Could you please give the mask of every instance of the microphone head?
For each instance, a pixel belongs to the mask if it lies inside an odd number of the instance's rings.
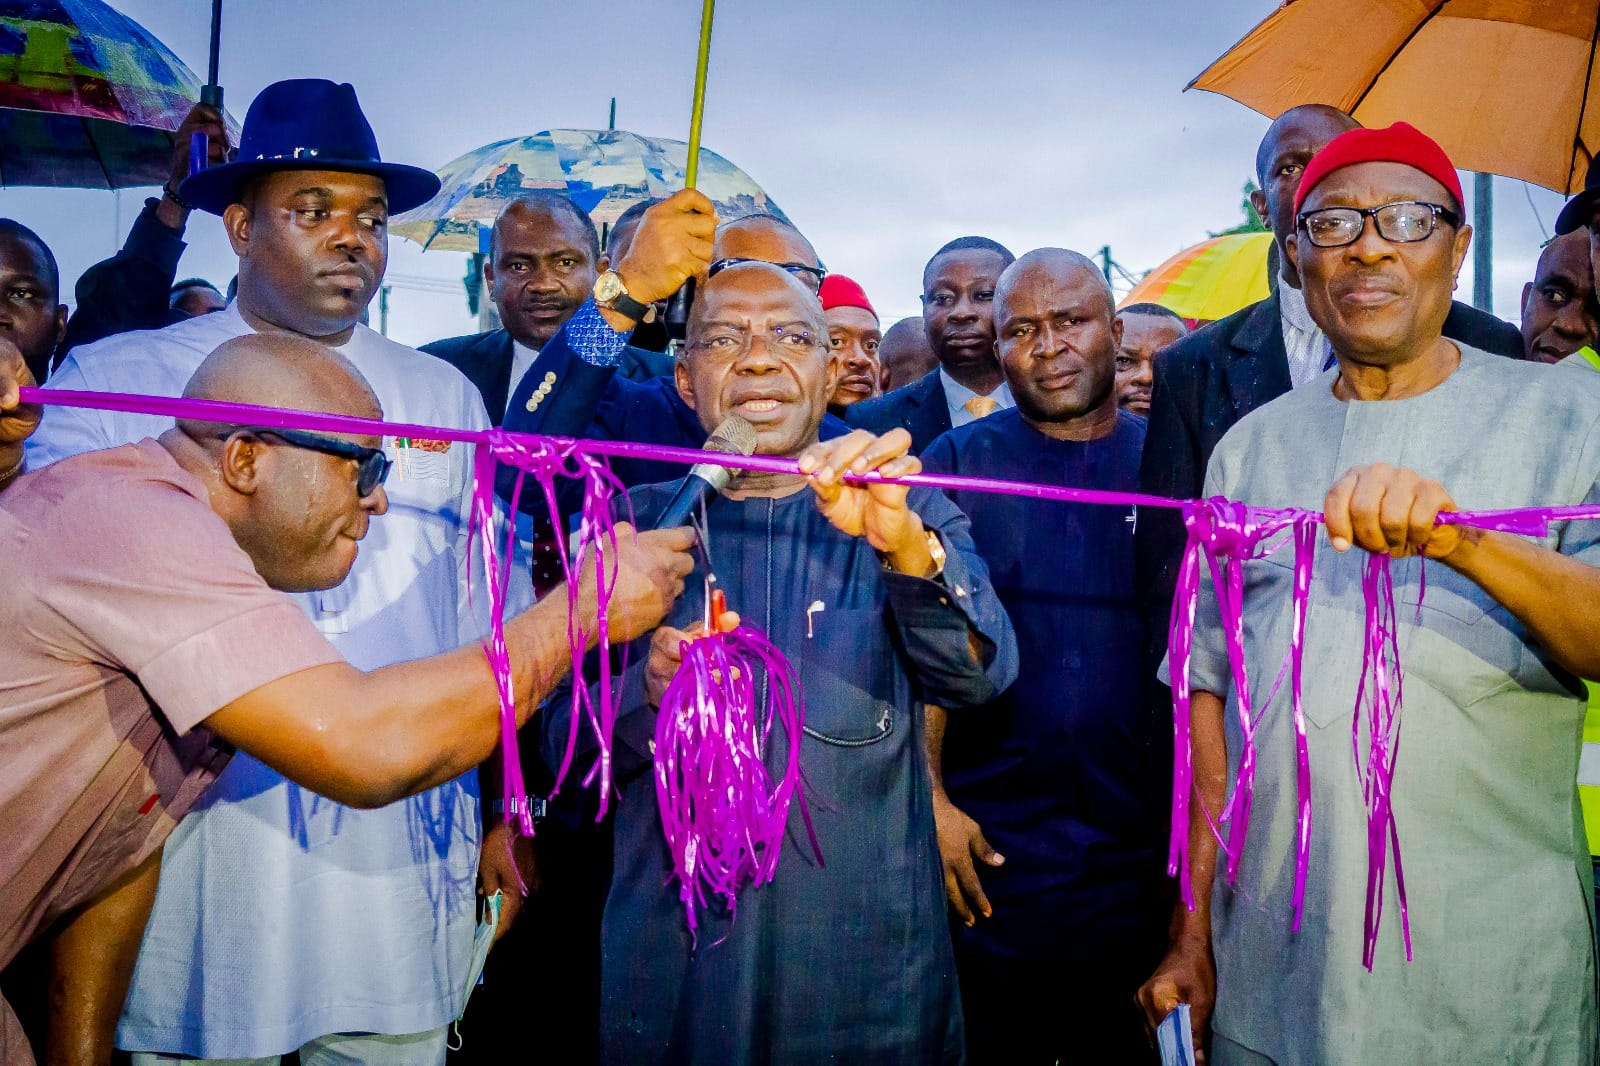
[[[718,426],[705,443],[703,450],[726,454],[749,455],[754,453],[758,442],[756,430],[748,421],[737,415],[729,415]]]

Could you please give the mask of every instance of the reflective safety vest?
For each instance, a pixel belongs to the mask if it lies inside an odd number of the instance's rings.
[[[1579,794],[1591,856],[1600,858],[1600,685],[1585,681],[1589,694],[1588,709],[1583,726],[1583,742],[1577,778]]]
[[[1600,859],[1600,685],[1590,682],[1585,682],[1589,696],[1587,713],[1584,721],[1583,742],[1577,780],[1579,794],[1591,856]],[[1596,370],[1600,370],[1600,352],[1586,346],[1577,352]]]

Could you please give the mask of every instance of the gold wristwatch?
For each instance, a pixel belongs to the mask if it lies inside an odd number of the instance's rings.
[[[655,319],[655,306],[643,303],[630,296],[619,274],[614,270],[609,270],[599,275],[593,287],[592,293],[596,305],[601,308],[615,311],[637,322],[648,323]]]

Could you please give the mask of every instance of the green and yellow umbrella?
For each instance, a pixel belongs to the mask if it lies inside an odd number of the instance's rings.
[[[1273,238],[1270,232],[1231,235],[1213,238],[1179,252],[1156,268],[1121,301],[1122,306],[1144,302],[1160,304],[1187,319],[1204,322],[1220,319],[1269,296],[1268,257]]]

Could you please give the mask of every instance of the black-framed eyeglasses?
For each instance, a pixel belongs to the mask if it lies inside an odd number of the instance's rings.
[[[339,439],[307,431],[257,426],[239,426],[217,435],[217,439],[225,441],[239,434],[247,434],[258,437],[273,437],[291,446],[319,452],[354,461],[358,464],[356,486],[360,498],[366,498],[385,480],[392,464],[381,448],[370,448]]]
[[[1360,238],[1368,217],[1373,218],[1380,236],[1393,243],[1412,243],[1425,240],[1434,232],[1437,222],[1441,219],[1453,227],[1460,227],[1460,217],[1442,205],[1418,201],[1400,201],[1371,208],[1333,207],[1302,212],[1297,215],[1297,222],[1314,247],[1327,248],[1347,246]]]
[[[815,292],[819,290],[822,282],[827,277],[827,272],[823,267],[795,262],[768,263],[800,278]],[[721,271],[737,265],[752,263],[767,263],[765,260],[740,257],[729,257],[715,260],[708,269],[708,278],[716,276]]]

